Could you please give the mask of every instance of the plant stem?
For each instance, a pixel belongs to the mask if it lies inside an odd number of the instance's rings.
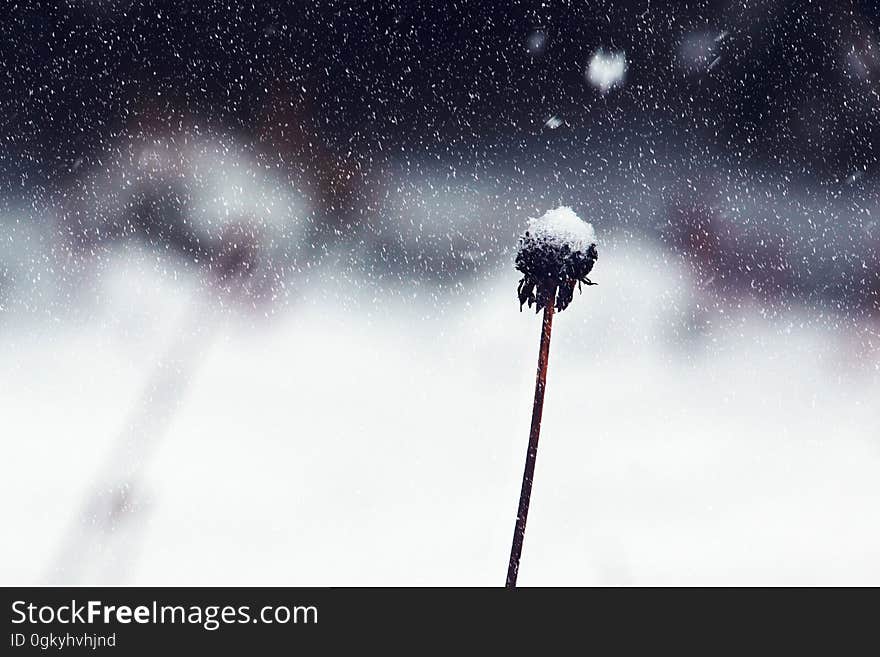
[[[533,479],[535,467],[542,415],[554,308],[555,290],[544,307],[542,328],[530,433],[518,511],[513,538],[506,583],[506,587],[515,587],[518,573],[530,500]]]

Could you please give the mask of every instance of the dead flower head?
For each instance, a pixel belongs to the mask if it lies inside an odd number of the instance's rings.
[[[591,224],[579,218],[569,207],[561,206],[536,219],[530,219],[528,228],[521,238],[514,266],[524,275],[517,288],[521,309],[524,303],[540,312],[555,295],[555,305],[558,312],[563,310],[572,302],[575,285],[595,285],[588,277],[598,257],[595,231]]]

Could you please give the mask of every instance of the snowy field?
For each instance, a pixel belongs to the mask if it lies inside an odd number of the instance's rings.
[[[423,284],[391,289],[362,277],[334,279],[324,273],[268,320],[198,309],[196,281],[136,252],[124,253],[97,277],[92,310],[67,319],[8,314],[0,328],[0,394],[4,455],[0,462],[0,517],[5,528],[0,555],[0,583],[116,583],[152,585],[501,585],[505,574],[527,441],[540,318],[518,310],[513,264],[436,301]],[[797,308],[768,317],[755,306],[700,312],[701,297],[682,264],[645,242],[605,234],[593,277],[594,282],[555,323],[541,443],[520,575],[521,585],[784,584],[880,584],[880,528],[875,521],[880,503],[880,378],[875,327],[844,328]],[[157,420],[154,450],[132,456],[117,444],[153,370],[173,344],[183,344],[179,406]],[[137,480],[109,531],[83,506],[104,487],[109,458],[132,463]]]

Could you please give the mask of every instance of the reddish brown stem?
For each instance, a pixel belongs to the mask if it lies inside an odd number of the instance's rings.
[[[542,415],[554,308],[554,293],[545,304],[542,327],[532,417],[527,454],[518,511],[512,545],[506,582],[506,587],[516,587],[517,578],[529,506],[536,460]]]

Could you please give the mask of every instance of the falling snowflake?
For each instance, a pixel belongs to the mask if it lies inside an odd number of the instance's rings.
[[[604,94],[614,87],[623,85],[627,69],[627,62],[624,52],[609,52],[599,49],[593,55],[589,63],[586,74],[588,82]]]
[[[545,123],[545,127],[551,130],[555,130],[564,124],[564,120],[553,114]]]

